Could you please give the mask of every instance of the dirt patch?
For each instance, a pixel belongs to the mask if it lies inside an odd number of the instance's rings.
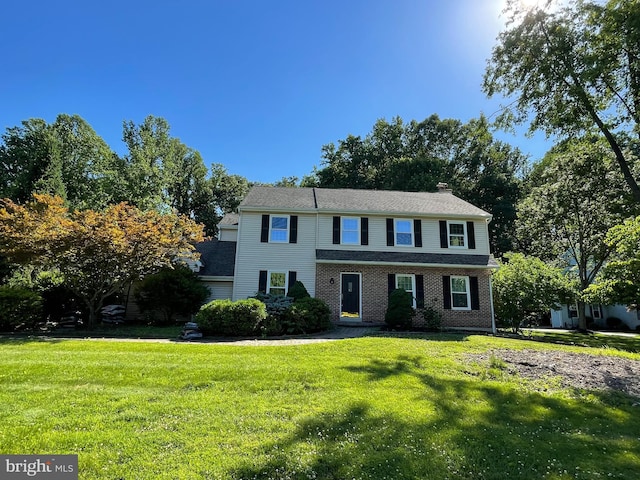
[[[539,379],[551,377],[557,377],[563,386],[584,389],[605,389],[620,391],[640,398],[640,361],[632,360],[618,357],[584,354],[551,350],[540,351],[536,350],[517,350],[495,349],[483,354],[474,354],[468,355],[469,359],[489,364],[496,363],[494,357],[505,362],[507,370],[529,379]]]

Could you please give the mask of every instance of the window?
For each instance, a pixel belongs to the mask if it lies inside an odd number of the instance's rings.
[[[270,218],[270,231],[269,238],[270,242],[283,242],[285,243],[289,241],[289,216],[276,216],[272,215]]]
[[[448,222],[448,239],[449,247],[456,248],[464,248],[466,244],[465,224],[460,222]]]
[[[341,244],[360,244],[360,218],[342,217],[341,220],[342,225],[341,234]]]
[[[451,307],[455,310],[470,310],[471,308],[469,282],[469,278],[460,276],[451,276],[450,280],[451,284]]]
[[[601,306],[599,305],[591,305],[592,317],[594,319],[601,319],[602,317],[602,313]]]
[[[410,220],[405,220],[395,219],[395,246],[413,246],[413,222]]]
[[[395,276],[396,283],[395,287],[398,289],[403,289],[411,294],[412,298],[412,302],[414,309],[416,306],[415,277],[415,275],[397,274]]]
[[[268,278],[267,293],[274,295],[280,295],[284,296],[286,294],[287,278],[287,273],[283,272],[269,272]]]

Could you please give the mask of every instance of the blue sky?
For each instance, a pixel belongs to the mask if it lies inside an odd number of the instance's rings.
[[[206,163],[223,163],[229,171],[254,181],[273,182],[284,176],[304,176],[321,163],[321,145],[353,135],[367,135],[377,119],[400,116],[405,120],[422,120],[432,114],[467,121],[483,113],[488,116],[497,110],[499,101],[486,99],[480,88],[485,64],[505,19],[499,16],[505,0],[273,0],[269,1],[219,0],[39,1],[5,2],[0,23],[1,66],[0,83],[0,130],[17,125],[24,119],[37,117],[52,122],[58,113],[79,114],[120,154],[126,153],[122,139],[122,121],[141,123],[148,114],[164,117],[172,127],[171,134],[201,153]],[[519,147],[535,161],[551,146],[543,137],[528,138],[498,133],[497,137]]]

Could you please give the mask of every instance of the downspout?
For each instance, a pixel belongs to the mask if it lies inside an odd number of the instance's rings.
[[[492,278],[492,274],[490,274],[489,277],[489,290],[490,298],[491,316],[492,332],[494,335],[497,333],[496,326],[495,318],[494,305],[493,297]]]

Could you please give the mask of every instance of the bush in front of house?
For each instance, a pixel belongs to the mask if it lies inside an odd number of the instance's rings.
[[[0,331],[11,331],[20,326],[32,327],[41,319],[43,302],[40,294],[24,287],[4,285],[0,287]]]
[[[411,327],[414,313],[413,306],[413,298],[410,293],[403,289],[396,289],[391,292],[387,309],[385,313],[385,322],[390,328],[397,329],[406,329]]]
[[[425,329],[432,331],[440,331],[442,324],[442,314],[435,306],[438,300],[434,298],[430,305],[425,305],[422,311],[424,322]]]
[[[305,298],[309,298],[311,297],[303,283],[300,281],[296,281],[291,287],[288,292],[287,296],[292,298],[296,301]]]
[[[309,297],[304,297],[294,302],[283,315],[282,324],[283,333],[289,334],[312,333],[326,330],[331,327],[331,311],[327,303],[320,299]]]
[[[261,328],[267,318],[267,311],[264,303],[257,299],[253,298],[235,301],[227,300],[215,300],[201,307],[200,311],[196,315],[195,319],[200,329],[204,335],[242,336],[251,336],[262,333]]]
[[[176,316],[187,317],[197,312],[200,307],[207,299],[209,295],[209,290],[200,280],[197,274],[185,265],[176,265],[172,268],[165,267],[156,273],[144,278],[135,293],[136,301],[141,311],[150,315],[152,325],[165,326],[175,324]]]

